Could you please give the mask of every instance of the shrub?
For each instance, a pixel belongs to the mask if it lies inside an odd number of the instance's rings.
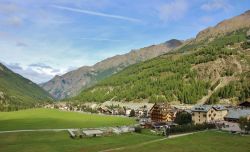
[[[172,126],[169,130],[170,134],[181,133],[187,132],[198,131],[208,129],[212,129],[216,128],[215,124],[209,124],[205,123],[203,124],[199,124],[193,125],[195,124],[180,125],[173,127]]]
[[[186,112],[181,111],[183,112],[178,112],[176,115],[176,117],[174,121],[176,123],[180,125],[189,124],[192,122],[192,117],[190,113]]]
[[[130,112],[129,117],[134,117],[135,115],[135,110],[133,108]]]
[[[137,126],[139,127],[135,127],[135,132],[137,133],[141,133],[142,131],[141,127]]]

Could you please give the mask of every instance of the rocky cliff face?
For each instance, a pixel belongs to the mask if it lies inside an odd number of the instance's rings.
[[[98,81],[103,79],[121,70],[130,65],[143,61],[153,58],[168,52],[180,46],[183,42],[179,40],[173,39],[164,43],[143,48],[137,50],[133,50],[127,54],[114,56],[115,57],[108,58],[98,63],[93,66],[84,66],[76,70],[67,73],[61,76],[56,76],[51,80],[41,85],[45,90],[49,92],[52,96],[58,99],[62,99],[67,97],[71,97],[76,95],[82,90],[94,84]]]

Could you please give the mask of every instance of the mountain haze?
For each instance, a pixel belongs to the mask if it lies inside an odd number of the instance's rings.
[[[52,96],[58,99],[61,99],[74,96],[78,94],[82,90],[111,75],[120,71],[126,67],[133,64],[153,58],[168,52],[180,46],[183,42],[179,40],[173,39],[164,43],[143,48],[136,50],[132,50],[131,52],[121,55],[117,55],[113,57],[104,60],[92,66],[84,66],[76,70],[67,73],[61,76],[56,76],[51,80],[41,85],[45,90],[49,92]]]

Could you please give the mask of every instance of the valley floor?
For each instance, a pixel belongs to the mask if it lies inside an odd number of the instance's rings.
[[[32,132],[10,133],[0,134],[0,151],[9,152],[45,152],[73,152],[77,151],[82,152],[110,152],[116,151],[121,152],[125,151],[136,152],[166,152],[164,151],[173,152],[194,152],[192,151],[201,152],[205,151],[208,152],[220,152],[224,151],[231,152],[248,152],[250,149],[250,136],[233,135],[226,132],[209,131],[203,132],[198,133],[176,138],[165,139],[159,136],[151,135],[143,133],[142,134],[132,133],[115,136],[103,137],[90,138],[78,139],[73,139],[69,138],[68,133],[64,131],[59,132]]]
[[[82,138],[72,139],[70,138],[68,132],[64,129],[71,128],[79,128],[112,126],[127,125],[136,123],[133,119],[122,117],[108,116],[92,114],[85,114],[73,112],[65,112],[57,110],[45,109],[31,109],[29,110],[25,110],[14,112],[0,112],[0,152],[77,152],[111,152],[116,151],[121,152],[125,151],[134,152],[163,152],[167,151],[172,152],[194,152],[192,151],[201,152],[205,151],[208,152],[220,152],[224,151],[231,152],[248,152],[250,149],[250,136],[246,136],[234,135],[227,132],[210,131],[206,131],[193,134],[182,134],[182,136],[171,136],[177,138],[165,138],[152,134],[149,130],[145,130],[141,133],[128,133],[120,135],[115,135],[103,137]]]
[[[31,109],[27,110],[23,110],[12,112],[0,112],[0,131],[24,130],[37,129],[57,129],[80,128],[102,127],[117,126],[134,124],[135,120],[131,118],[125,117],[120,117],[103,115],[93,114],[89,114],[74,112],[67,112],[58,110],[50,109]]]

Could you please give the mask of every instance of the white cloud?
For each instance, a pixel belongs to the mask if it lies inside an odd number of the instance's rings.
[[[29,79],[34,82],[39,84],[40,83],[45,82],[49,80],[55,76],[56,75],[60,75],[68,71],[69,68],[65,69],[55,69],[48,65],[40,63],[31,64],[27,66],[23,65],[22,65],[19,63],[4,63],[6,66],[16,73],[17,73]]]
[[[166,21],[175,20],[181,19],[186,13],[188,10],[189,6],[187,2],[188,1],[183,0],[176,0],[172,1],[168,3],[161,5],[158,9],[159,16],[162,21]]]
[[[223,9],[221,10],[227,11],[231,9],[233,7],[225,0],[213,0],[209,2],[202,5],[201,8],[202,10],[209,11],[213,11]]]
[[[134,22],[142,22],[141,20],[134,18],[123,16],[113,14],[109,14],[105,13],[92,11],[81,9],[74,8],[62,6],[56,5],[51,5],[51,7],[63,10],[67,10],[68,11],[80,13],[87,14],[91,15],[104,17],[117,19],[122,20],[124,20]]]

